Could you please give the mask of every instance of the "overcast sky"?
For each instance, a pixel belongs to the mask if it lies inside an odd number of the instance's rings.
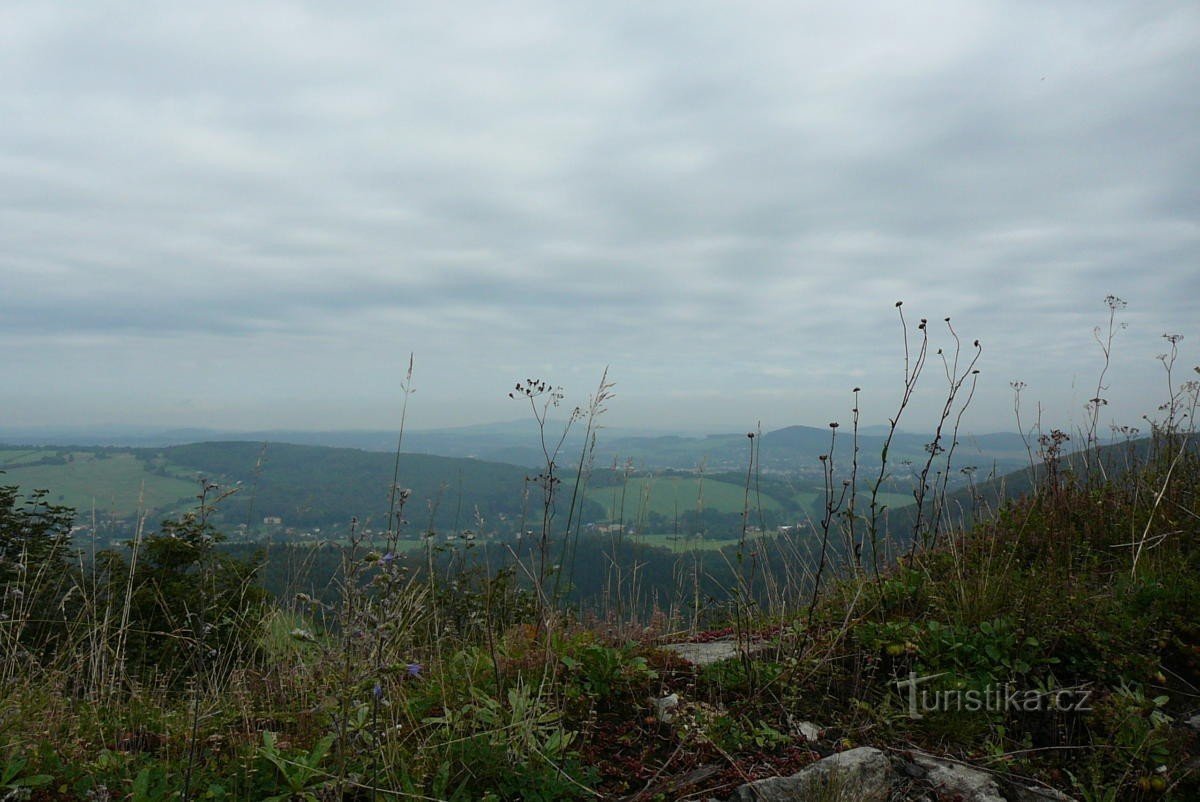
[[[1106,320],[1105,295],[1125,298],[1105,416],[1132,423],[1163,400],[1162,333],[1183,333],[1180,374],[1200,360],[1200,5],[1194,2],[688,3],[2,3],[0,13],[0,423],[336,428],[394,426],[409,352],[416,354],[409,425],[423,428],[518,418],[526,411],[506,397],[515,379],[546,377],[582,403],[607,364],[616,386],[609,422],[625,425],[718,428],[848,420],[852,386],[861,386],[865,422],[883,422],[899,399],[903,351],[894,304],[933,321],[936,345],[949,345],[941,320],[948,314],[966,343],[982,340],[980,387],[967,422],[976,430],[1013,429],[1011,380],[1026,381],[1025,403],[1043,402],[1049,423],[1079,422],[1103,361],[1091,329]],[[937,373],[929,371],[918,413],[941,402]]]

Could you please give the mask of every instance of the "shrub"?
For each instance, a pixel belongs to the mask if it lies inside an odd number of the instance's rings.
[[[188,513],[177,520],[165,520],[159,532],[145,539],[128,558],[112,550],[99,556],[108,585],[108,595],[119,609],[128,590],[127,665],[139,667],[144,676],[163,669],[172,672],[168,679],[176,681],[218,661],[225,665],[246,657],[258,641],[266,593],[254,583],[256,567],[252,562],[236,559],[213,548],[224,537],[198,514]]]
[[[46,491],[36,491],[23,500],[18,486],[2,486],[0,492],[0,612],[11,625],[3,628],[2,640],[5,658],[11,667],[31,654],[41,657],[51,656],[61,642],[66,630],[65,608],[70,587],[70,532],[74,517],[74,510],[45,502]]]

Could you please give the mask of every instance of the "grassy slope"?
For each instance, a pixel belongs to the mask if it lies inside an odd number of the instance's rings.
[[[701,506],[727,513],[741,513],[745,505],[745,487],[725,482],[678,476],[633,477],[623,486],[617,485],[589,490],[589,498],[603,506],[610,520],[636,521],[642,511],[656,513],[670,518]],[[781,508],[779,501],[765,494],[762,498],[762,509],[776,510]],[[755,499],[752,493],[750,504],[755,507]]]
[[[187,503],[196,496],[197,483],[171,476],[160,476],[147,469],[146,464],[131,453],[114,453],[103,458],[97,452],[71,451],[71,460],[64,464],[44,464],[15,467],[30,462],[34,451],[0,451],[0,468],[6,472],[0,479],[4,483],[18,485],[28,490],[47,489],[49,501],[75,508],[81,516],[87,516],[93,508],[100,514],[112,513],[120,517],[132,516],[140,510],[169,510]],[[59,452],[45,451],[36,454],[54,456]]]
[[[648,534],[634,536],[630,538],[633,543],[646,545],[655,548],[665,549],[679,553],[695,550],[706,551],[713,551],[738,544],[738,539],[730,538],[723,539],[687,537],[670,534]],[[757,535],[750,535],[747,540],[752,542],[762,538]]]

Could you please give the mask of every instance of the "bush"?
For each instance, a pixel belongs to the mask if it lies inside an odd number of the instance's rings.
[[[129,618],[126,651],[127,665],[139,667],[145,677],[160,669],[173,672],[166,678],[174,682],[218,661],[226,665],[246,657],[259,639],[267,593],[255,584],[256,565],[252,561],[236,559],[213,548],[224,537],[199,515],[190,512],[179,519],[163,521],[160,532],[132,545],[129,558],[112,550],[99,556],[108,585],[108,594],[117,609],[121,609],[128,592]]]
[[[46,658],[55,652],[66,631],[65,607],[70,586],[70,532],[75,512],[67,507],[49,504],[45,501],[46,491],[38,490],[22,501],[18,486],[2,486],[0,492],[0,612],[13,626],[4,628],[3,642],[7,659],[22,659],[30,653]]]

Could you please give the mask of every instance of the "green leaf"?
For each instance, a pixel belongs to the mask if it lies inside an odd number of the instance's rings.
[[[54,778],[50,775],[42,774],[20,779],[15,782],[15,786],[33,788],[40,787],[51,783]]]

